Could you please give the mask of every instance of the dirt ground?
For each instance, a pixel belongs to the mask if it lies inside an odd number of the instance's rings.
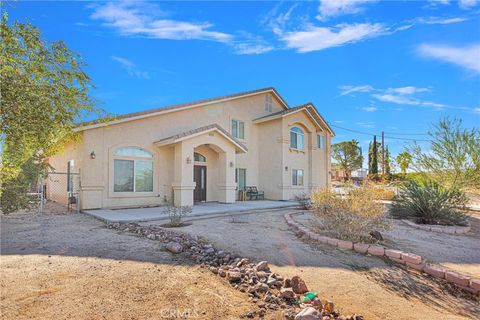
[[[308,242],[299,238],[290,230],[284,220],[282,210],[273,212],[195,221],[191,225],[178,230],[205,237],[218,247],[232,250],[242,255],[261,260],[268,260],[272,265],[273,270],[287,277],[299,275],[305,280],[310,290],[319,290],[321,297],[332,299],[344,314],[360,313],[368,319],[474,319],[480,312],[480,306],[478,301],[447,284],[424,275],[408,272],[388,261],[359,254],[337,250],[330,247]]]
[[[391,219],[391,229],[382,233],[385,239],[382,243],[384,246],[418,254],[425,258],[429,262],[441,265],[450,270],[469,275],[476,278],[480,278],[480,215],[471,214],[470,218],[471,228],[470,232],[464,235],[455,235],[426,231],[413,228],[399,220]],[[304,214],[295,218],[307,225],[314,226],[316,218],[311,214]]]
[[[190,319],[239,319],[239,315],[253,308],[246,295],[233,289],[222,279],[182,258],[162,251],[160,242],[121,233],[105,228],[103,223],[83,214],[65,215],[14,215],[1,217],[1,319],[174,319],[190,312]],[[362,313],[366,319],[471,319],[480,313],[479,302],[441,282],[408,272],[385,261],[306,242],[296,237],[284,222],[282,210],[255,214],[193,221],[191,225],[177,230],[207,238],[217,246],[257,260],[268,260],[273,270],[287,277],[300,274],[311,290],[320,290],[322,297],[332,299],[343,314]]]
[[[252,309],[252,305],[243,293],[233,289],[222,279],[199,267],[161,250],[159,242],[119,233],[105,228],[102,223],[88,216],[72,214],[35,216],[19,215],[1,216],[1,248],[0,275],[1,298],[0,303],[1,319],[179,319],[188,314],[190,319],[238,319],[240,314]]]

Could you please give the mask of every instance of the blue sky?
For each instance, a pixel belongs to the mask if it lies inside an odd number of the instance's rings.
[[[446,115],[462,118],[467,127],[480,127],[480,0],[447,1],[373,1],[357,0],[305,2],[246,1],[242,2],[84,2],[80,1],[60,2],[30,1],[10,2],[2,8],[8,11],[11,20],[29,21],[41,29],[44,37],[49,40],[63,40],[88,63],[87,71],[96,87],[92,94],[101,102],[101,107],[114,114],[126,113],[265,87],[274,86],[292,107],[310,100],[336,131],[335,142],[354,138],[360,140],[365,152],[370,136],[342,129],[375,134],[386,131],[386,142],[394,155],[409,141],[394,138],[422,139],[432,123]]]

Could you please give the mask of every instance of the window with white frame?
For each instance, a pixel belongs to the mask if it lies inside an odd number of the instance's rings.
[[[317,136],[317,140],[318,148],[322,150],[326,149],[325,148],[325,136],[321,134],[320,134],[318,135]]]
[[[195,152],[194,153],[194,161],[197,162],[206,162],[206,157],[199,153]]]
[[[265,111],[270,112],[272,112],[272,96],[269,94],[268,93],[265,97]]]
[[[232,136],[239,139],[245,139],[245,125],[243,121],[236,120],[232,120]]]
[[[114,192],[153,192],[153,154],[143,149],[134,147],[116,149],[113,155],[114,157]]]
[[[295,186],[303,186],[304,180],[303,182],[304,171],[301,169],[293,169],[292,172],[292,185]]]
[[[304,132],[298,127],[292,127],[290,130],[290,147],[295,149],[304,150]]]

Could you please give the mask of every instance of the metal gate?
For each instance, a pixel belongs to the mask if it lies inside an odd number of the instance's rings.
[[[80,193],[81,187],[80,176],[80,172],[48,172],[47,176],[44,179],[42,186],[41,198],[39,210],[40,213],[46,212],[46,207],[50,203],[65,207],[69,212],[74,211],[78,213],[80,210]]]

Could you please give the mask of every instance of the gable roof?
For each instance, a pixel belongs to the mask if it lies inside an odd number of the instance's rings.
[[[179,104],[162,107],[143,111],[120,115],[109,121],[101,121],[104,119],[80,123],[75,130],[81,131],[95,128],[111,124],[115,124],[163,114],[207,105],[251,96],[266,93],[271,93],[280,101],[283,108],[288,109],[289,107],[287,103],[274,87],[270,87],[254,90],[212,98],[205,99]]]
[[[195,136],[198,135],[213,131],[217,132],[236,146],[236,149],[242,152],[247,152],[248,148],[240,142],[229,133],[223,128],[217,124],[213,124],[205,126],[199,128],[187,131],[162,139],[158,141],[154,142],[154,145],[159,146],[164,146],[176,143],[181,141],[186,140]]]
[[[323,127],[326,128],[329,133],[333,136],[336,134],[334,132],[328,124],[320,114],[314,105],[310,102],[304,104],[284,110],[265,116],[258,118],[253,120],[254,123],[260,123],[273,120],[278,119],[291,114],[301,111],[305,111],[310,118],[321,128],[323,123]]]

